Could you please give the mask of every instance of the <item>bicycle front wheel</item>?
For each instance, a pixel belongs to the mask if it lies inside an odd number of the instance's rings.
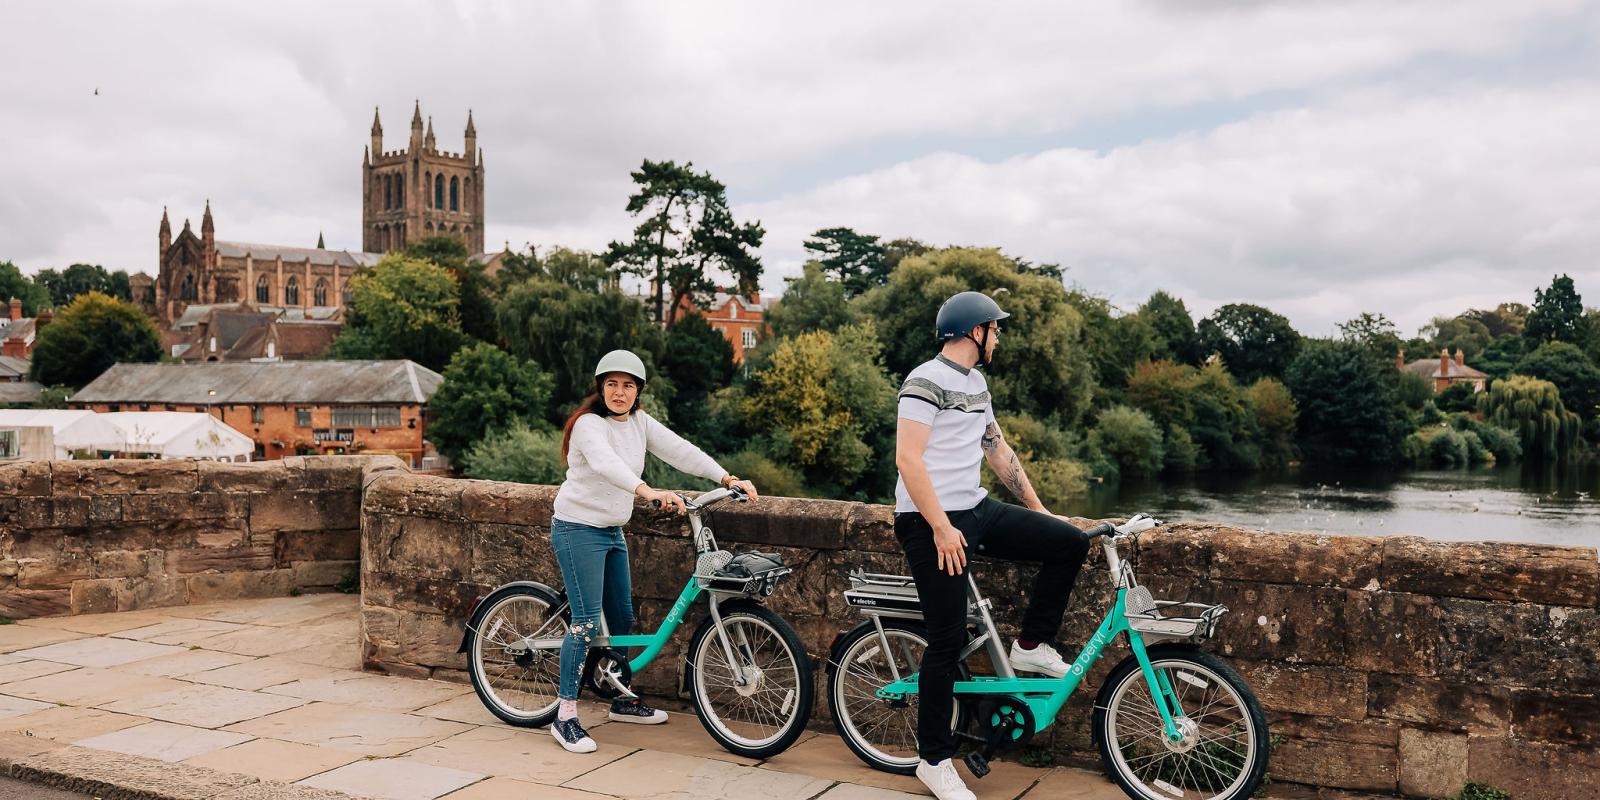
[[[769,758],[787,749],[803,732],[813,706],[814,686],[809,660],[798,635],[779,615],[759,605],[726,603],[720,607],[721,621],[733,654],[732,664],[712,619],[708,617],[697,630],[688,650],[687,678],[693,704],[706,731],[731,753],[753,758]]]
[[[1129,796],[1143,800],[1239,800],[1253,795],[1266,773],[1268,756],[1268,730],[1260,704],[1238,674],[1218,657],[1193,647],[1182,645],[1156,645],[1147,650],[1153,671],[1166,677],[1184,714],[1175,720],[1183,737],[1178,743],[1168,740],[1150,687],[1135,657],[1129,655],[1110,674],[1095,704],[1094,735],[1102,759],[1112,777]]]
[[[548,640],[564,638],[568,625],[561,613],[564,604],[556,593],[541,586],[514,584],[500,588],[483,600],[468,626],[472,632],[468,647],[468,666],[472,684],[480,699],[495,716],[510,724],[522,727],[539,727],[549,724],[557,713],[560,657],[559,649],[532,649],[525,642],[534,639]]]

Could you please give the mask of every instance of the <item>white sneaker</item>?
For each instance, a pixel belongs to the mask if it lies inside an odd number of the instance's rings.
[[[551,734],[561,746],[569,752],[578,753],[593,753],[597,748],[597,744],[587,733],[576,718],[564,720],[557,720],[550,725]]]
[[[976,800],[975,795],[968,789],[956,770],[953,758],[945,758],[937,767],[924,760],[919,760],[915,773],[917,778],[931,791],[937,800]]]
[[[1014,670],[1045,674],[1057,678],[1064,676],[1070,666],[1050,644],[1041,643],[1031,650],[1024,650],[1015,641],[1009,653],[1009,663]]]

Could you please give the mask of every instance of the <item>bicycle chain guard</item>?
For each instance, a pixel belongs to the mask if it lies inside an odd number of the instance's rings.
[[[1029,743],[1035,731],[1035,719],[1030,707],[1024,700],[1010,696],[999,696],[985,699],[979,703],[977,720],[980,734],[987,746],[995,751],[1004,751],[1023,747]]]

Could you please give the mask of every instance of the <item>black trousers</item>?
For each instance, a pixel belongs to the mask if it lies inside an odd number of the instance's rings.
[[[952,524],[966,536],[968,555],[1041,564],[1022,623],[1021,638],[1052,643],[1058,635],[1071,591],[1089,550],[1090,540],[1081,530],[1055,517],[986,498],[972,509],[947,514]],[[953,686],[958,674],[959,656],[966,643],[967,601],[967,574],[951,575],[939,569],[931,527],[920,513],[910,512],[895,515],[895,531],[916,583],[929,640],[919,672],[919,717],[917,733],[920,757],[932,763],[953,756],[958,746],[950,726],[954,708]]]

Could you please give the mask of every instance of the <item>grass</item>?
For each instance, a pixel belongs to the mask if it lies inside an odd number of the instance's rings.
[[[1056,761],[1055,753],[1046,748],[1030,746],[1021,751],[1017,757],[1017,761],[1025,766],[1036,768],[1048,768],[1054,766]]]
[[[8,625],[15,624],[16,620],[8,616],[0,615],[0,625]]]
[[[360,590],[359,574],[353,572],[345,577],[342,581],[335,586],[336,590],[342,593],[349,594],[357,594]]]
[[[1457,800],[1512,800],[1512,795],[1508,792],[1484,783],[1468,780]]]

